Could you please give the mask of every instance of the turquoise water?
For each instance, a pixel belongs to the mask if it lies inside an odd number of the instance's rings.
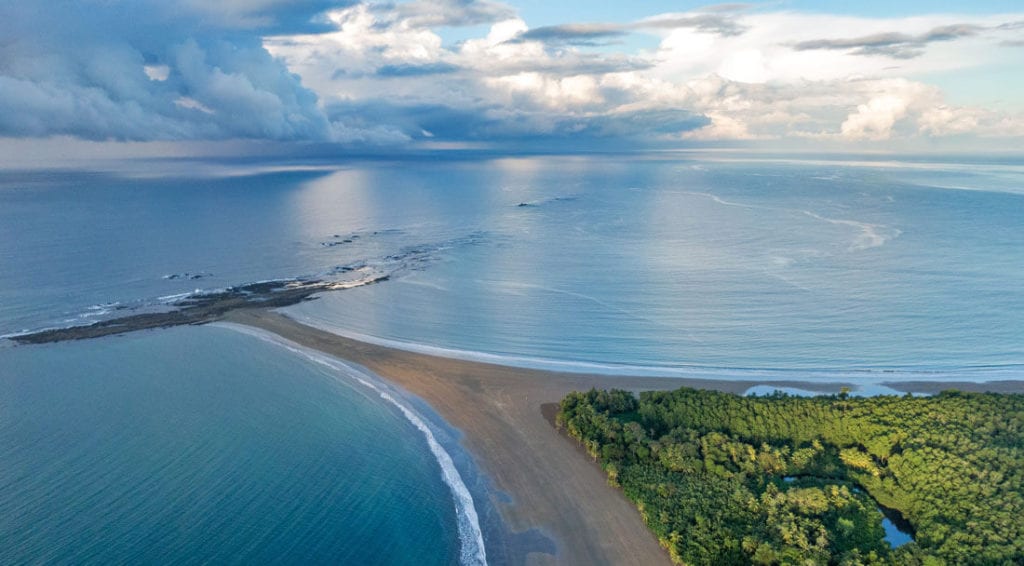
[[[205,327],[136,334],[122,338],[3,351],[0,381],[0,563],[227,563],[450,564],[458,561],[459,547],[452,496],[421,434],[371,392],[285,350],[227,329]]]
[[[861,383],[865,394],[894,379],[1024,379],[1024,163],[1012,160],[785,160],[719,153],[628,156],[362,161],[262,172],[243,163],[144,162],[115,173],[62,171],[0,172],[0,334],[93,321],[138,309],[155,309],[187,293],[277,278],[392,275],[385,283],[336,292],[287,310],[293,316],[337,331],[423,351],[530,366],[739,379],[843,379]],[[23,348],[0,342],[0,561],[113,562],[189,561],[450,563],[464,560],[466,526],[455,513],[458,490],[422,430],[378,392],[343,377],[357,375],[225,328],[183,328],[80,343]],[[444,441],[485,516],[470,464]]]

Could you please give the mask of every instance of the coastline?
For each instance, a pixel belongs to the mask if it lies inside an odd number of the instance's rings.
[[[497,545],[488,540],[487,557],[498,563],[557,564],[669,564],[669,557],[643,523],[636,508],[619,491],[608,487],[604,473],[578,449],[577,444],[551,426],[552,406],[571,391],[598,388],[620,388],[634,391],[690,387],[740,393],[765,382],[599,375],[520,368],[434,356],[354,340],[312,327],[269,309],[241,309],[227,313],[222,320],[267,331],[302,346],[366,367],[378,376],[425,401],[446,423],[463,433],[461,442],[494,487],[486,504],[496,509],[507,529],[514,535],[540,531],[554,539],[556,554],[519,547],[507,540]],[[898,391],[935,392],[952,388],[977,391],[1024,391],[1024,382],[914,382],[885,384]],[[834,394],[847,383],[831,382],[772,381],[771,385]]]

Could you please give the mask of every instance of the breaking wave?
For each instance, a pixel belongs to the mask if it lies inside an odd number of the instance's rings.
[[[306,348],[273,334],[240,325],[217,323],[220,326],[253,336],[284,348],[330,370],[332,374],[347,381],[353,381],[377,394],[383,400],[396,407],[409,422],[423,434],[430,450],[440,467],[443,481],[449,487],[454,501],[460,545],[460,564],[467,566],[486,565],[486,552],[478,514],[470,492],[457,469],[451,456],[439,442],[425,419],[401,399],[401,395],[379,378],[360,368],[324,354]]]

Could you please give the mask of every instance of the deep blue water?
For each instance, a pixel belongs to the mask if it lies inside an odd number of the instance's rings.
[[[87,322],[186,293],[265,279],[332,276],[338,266],[356,268],[345,276],[391,273],[386,283],[337,292],[288,310],[294,316],[344,332],[433,351],[531,365],[698,375],[726,378],[843,377],[856,380],[1024,378],[1024,164],[1010,160],[998,163],[786,161],[712,154],[353,162],[336,167],[257,174],[240,165],[202,167],[176,162],[132,166],[129,174],[62,171],[0,172],[0,333]],[[37,555],[64,561],[149,561],[163,552],[215,561],[230,556],[263,563],[284,556],[361,563],[360,547],[452,562],[460,554],[451,493],[422,435],[393,407],[359,388],[343,387],[303,358],[225,329],[190,328],[82,343],[23,348],[0,344],[0,537],[11,560]]]
[[[420,436],[407,421],[358,386],[333,377],[321,367],[281,349],[227,329],[206,327],[143,333],[122,338],[4,350],[0,382],[0,564],[222,563],[447,564],[458,561],[459,549],[452,498]]]

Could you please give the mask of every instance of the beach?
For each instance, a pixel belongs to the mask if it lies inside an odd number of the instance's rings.
[[[295,343],[360,365],[427,402],[446,422],[463,433],[462,444],[494,485],[490,503],[498,510],[507,528],[517,534],[537,529],[555,542],[554,554],[520,547],[510,541],[488,541],[488,557],[498,563],[554,564],[669,564],[668,555],[646,528],[636,508],[619,491],[608,486],[603,472],[572,440],[557,431],[552,424],[555,405],[567,392],[595,388],[620,388],[636,391],[690,387],[740,393],[761,382],[593,375],[525,369],[426,355],[352,340],[301,323],[269,309],[243,309],[228,313],[224,320],[270,332]],[[900,391],[933,392],[951,388],[980,391],[1024,391],[1024,381],[984,383],[889,383],[885,385]],[[848,383],[771,382],[775,386],[834,393]]]

